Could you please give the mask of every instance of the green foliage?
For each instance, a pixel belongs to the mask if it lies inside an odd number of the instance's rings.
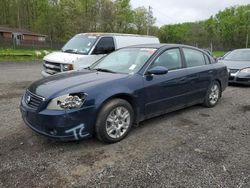
[[[213,51],[213,56],[216,57],[221,57],[225,55],[226,53],[227,52],[219,51],[215,51],[214,53]]]
[[[135,10],[131,9],[130,0],[0,0],[0,25],[6,25],[11,27],[24,28],[36,32],[48,35],[51,40],[63,41],[67,40],[77,33],[86,32],[109,32],[132,33],[137,33],[146,34],[148,25],[152,29],[155,19],[150,12],[144,8],[140,8]]]
[[[182,43],[205,48],[210,48],[211,43],[215,49],[219,50],[221,49],[226,50],[245,47],[247,32],[250,36],[250,5],[231,7],[224,10],[206,20],[198,22],[169,25],[162,26],[161,28],[154,26],[155,20],[151,11],[143,7],[139,7],[133,10],[130,4],[130,0],[0,0],[0,25],[6,25],[11,27],[24,28],[36,32],[48,35],[51,40],[58,41],[66,41],[77,33],[90,32],[109,32],[130,33],[147,34],[160,36],[161,42],[168,43]]]
[[[6,49],[0,48],[0,61],[3,60],[39,60],[43,58],[48,52],[52,52],[52,50],[47,50],[49,49],[43,50],[44,49],[39,50],[27,49]]]
[[[227,50],[237,48],[244,48],[246,45],[246,37],[248,32],[250,35],[250,4],[245,6],[240,6],[228,8],[211,17],[207,20],[199,22],[178,24],[172,25],[167,25],[160,28],[160,33],[159,35],[162,42],[173,43],[181,43],[188,44],[204,48],[210,47],[211,43],[216,49],[223,49]]]

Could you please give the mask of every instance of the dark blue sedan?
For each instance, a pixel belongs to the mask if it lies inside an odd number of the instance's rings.
[[[104,142],[111,143],[117,142],[123,139],[129,132],[133,124],[137,124],[146,119],[193,105],[198,104],[203,104],[208,107],[212,107],[217,104],[228,83],[228,75],[227,68],[221,63],[215,63],[212,57],[205,52],[196,48],[190,46],[170,44],[159,44],[157,45],[147,45],[124,48],[112,53],[85,70],[61,74],[45,78],[35,82],[29,87],[21,100],[20,108],[24,122],[32,129],[37,132],[48,137],[61,140],[78,140],[95,135],[100,140]]]

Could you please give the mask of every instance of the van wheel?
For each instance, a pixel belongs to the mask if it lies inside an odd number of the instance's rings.
[[[220,85],[218,82],[219,81],[214,81],[209,88],[205,97],[203,105],[207,107],[211,107],[209,108],[216,106],[216,105],[218,102],[221,96],[221,91],[222,93]]]
[[[125,100],[121,99],[113,99],[104,105],[101,110],[97,118],[96,126],[95,127],[95,132],[98,139],[103,142],[109,143],[113,143],[118,142],[125,138],[130,130],[132,125],[134,121],[134,114],[132,106]]]

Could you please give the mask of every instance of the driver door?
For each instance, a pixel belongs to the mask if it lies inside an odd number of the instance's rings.
[[[184,68],[183,59],[179,48],[172,48],[174,49],[169,49],[160,54],[158,58],[152,63],[149,69],[156,66],[162,66],[168,68],[168,73],[163,75],[144,75],[144,85],[146,90],[145,109],[145,114],[147,118],[151,117],[170,111],[174,108],[178,108],[185,105],[187,102],[186,97],[185,97],[188,91],[187,76],[187,70]]]

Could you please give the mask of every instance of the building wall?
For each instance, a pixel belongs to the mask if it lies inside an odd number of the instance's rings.
[[[45,42],[45,37],[41,36],[37,36],[25,34],[24,35],[23,33],[21,42],[29,42],[27,43],[32,42]],[[0,35],[3,39],[8,39],[6,40],[11,39],[12,39],[12,33],[5,32],[1,32]]]
[[[23,36],[23,40],[26,41],[38,41],[38,36],[26,35],[25,33]]]
[[[3,33],[3,38],[10,39],[12,38],[12,33]]]

